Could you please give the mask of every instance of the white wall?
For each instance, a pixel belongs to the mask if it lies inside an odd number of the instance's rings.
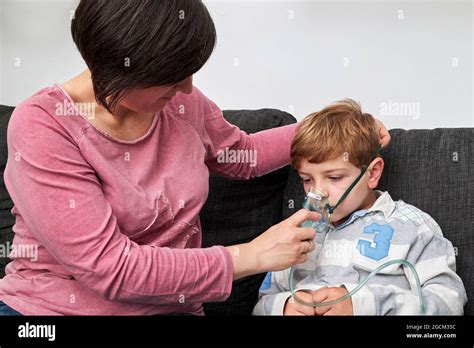
[[[217,49],[206,66],[196,76],[196,84],[224,109],[250,109],[268,107],[290,111],[299,119],[333,101],[349,96],[362,102],[364,109],[383,120],[389,128],[474,127],[473,99],[474,19],[473,1],[231,1],[207,0],[207,4],[215,20],[219,37]],[[69,19],[70,13],[76,6],[78,0],[0,0],[4,19],[0,24],[1,36],[0,103],[14,105],[44,86],[67,80],[85,67],[70,38]],[[21,67],[15,67],[15,58],[21,58]]]
[[[15,105],[40,89],[57,82],[64,82],[83,70],[85,66],[72,40],[70,32],[70,11],[74,10],[78,2],[77,0],[0,0],[1,7],[3,7],[3,20],[0,27],[2,33],[1,44],[3,50],[1,65],[3,72],[1,79],[2,91],[0,95],[0,104]],[[16,66],[18,62],[20,58],[20,67]]]

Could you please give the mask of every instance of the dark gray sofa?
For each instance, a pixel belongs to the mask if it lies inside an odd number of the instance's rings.
[[[474,128],[462,129],[408,130],[395,129],[391,131],[392,145],[382,152],[386,165],[379,189],[389,191],[394,199],[401,199],[429,213],[440,225],[445,236],[450,239],[458,251],[457,270],[464,282],[469,298],[474,294],[474,203],[473,199],[474,183]],[[210,180],[210,195],[201,215],[203,230],[203,246],[220,245],[230,245],[249,241],[274,224],[296,212],[301,206],[304,195],[299,179],[294,170],[287,167],[260,178],[248,181],[227,180],[213,175]],[[249,315],[257,299],[258,289],[265,275],[257,275],[235,281],[231,296],[226,302],[204,304],[207,315]],[[10,213],[13,203],[4,187],[3,176],[7,155],[6,128],[13,108],[0,106],[0,243],[11,242],[13,235],[11,230],[14,220]],[[292,115],[276,110],[265,109],[254,111],[224,111],[225,116],[230,122],[251,133],[296,122]],[[471,316],[474,312],[474,301],[469,300],[464,313]],[[4,257],[0,262],[0,277],[4,276],[3,269],[8,260]]]

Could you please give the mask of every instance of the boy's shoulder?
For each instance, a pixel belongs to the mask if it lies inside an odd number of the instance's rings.
[[[402,199],[397,200],[393,200],[388,192],[379,192],[383,195],[387,195],[386,200],[391,200],[393,203],[393,209],[390,215],[385,217],[389,220],[397,220],[403,223],[407,224],[411,224],[420,233],[432,232],[433,233],[443,235],[440,227],[433,217],[419,208],[402,200]]]

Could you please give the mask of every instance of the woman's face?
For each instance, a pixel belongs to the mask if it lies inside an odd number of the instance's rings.
[[[179,92],[189,94],[193,92],[193,76],[190,77],[176,84],[168,86],[157,86],[148,88],[131,90],[127,92],[120,102],[120,106],[138,113],[155,113],[161,111],[170,100]]]

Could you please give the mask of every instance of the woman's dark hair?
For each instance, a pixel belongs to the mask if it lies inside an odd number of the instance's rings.
[[[81,0],[75,12],[71,27],[73,40],[92,74],[92,80],[97,102],[111,112],[127,90],[175,84],[189,77],[201,69],[213,52],[217,38],[214,23],[206,7],[201,0]]]

